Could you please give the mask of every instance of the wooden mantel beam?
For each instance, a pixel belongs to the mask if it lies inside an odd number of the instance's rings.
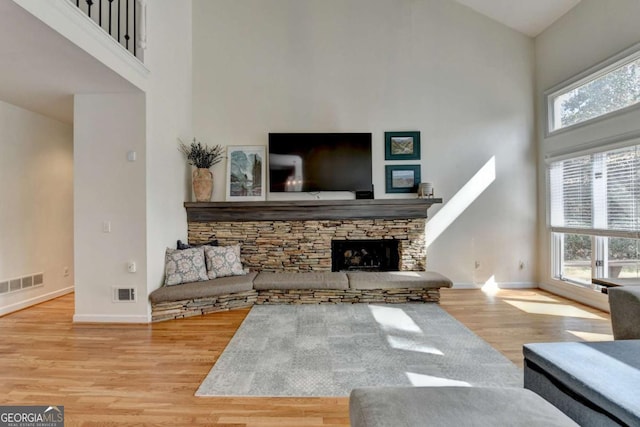
[[[394,219],[427,218],[427,210],[432,204],[442,203],[442,198],[428,198],[422,199],[372,199],[284,201],[246,202],[184,202],[188,222],[237,221],[312,220],[374,219]]]

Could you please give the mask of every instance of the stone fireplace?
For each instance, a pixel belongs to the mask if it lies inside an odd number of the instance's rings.
[[[264,271],[277,272],[332,271],[332,242],[394,242],[392,248],[373,247],[356,249],[365,249],[369,255],[364,257],[370,265],[362,265],[361,268],[378,268],[376,259],[383,254],[394,253],[383,268],[404,271],[420,271],[426,269],[425,229],[427,208],[434,203],[441,203],[440,199],[403,199],[399,200],[357,200],[284,202],[186,203],[188,224],[188,239],[190,243],[202,243],[216,239],[220,245],[240,244],[244,266],[254,271]],[[370,252],[376,252],[375,258]],[[355,256],[350,262],[356,262]]]
[[[395,239],[369,239],[367,240],[332,240],[331,244],[332,258],[332,271],[336,272],[343,271],[399,271],[399,241]]]

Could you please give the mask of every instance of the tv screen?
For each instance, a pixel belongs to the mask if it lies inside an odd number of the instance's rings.
[[[269,133],[269,187],[271,192],[350,191],[372,190],[372,164],[371,133]]]

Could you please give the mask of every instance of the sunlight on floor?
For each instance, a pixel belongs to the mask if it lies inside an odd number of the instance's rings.
[[[437,386],[441,387],[448,386],[456,386],[471,387],[470,383],[463,381],[455,380],[444,378],[409,372],[406,372],[407,377],[413,386]]]
[[[556,303],[560,301],[558,299],[542,295],[532,292],[530,294],[526,294],[520,290],[517,296],[511,297],[514,299],[528,301],[542,302],[551,303]]]
[[[596,333],[590,332],[576,331],[566,330],[571,334],[583,340],[588,342],[605,341],[613,341],[613,335],[609,334]]]
[[[574,317],[588,319],[597,319],[604,320],[602,317],[579,308],[564,304],[532,302],[509,300],[506,299],[503,301],[529,314],[535,314],[559,316],[566,317]]]
[[[495,156],[492,156],[486,163],[445,205],[428,221],[425,232],[425,244],[427,248],[473,203],[495,180],[496,176]]]
[[[495,280],[495,276],[493,274],[485,283],[481,288],[482,292],[486,294],[488,296],[495,296],[499,290],[499,288]]]
[[[408,332],[422,333],[423,332],[420,328],[402,309],[396,308],[370,305],[369,308],[376,322],[382,326],[384,330],[398,330]]]
[[[435,347],[422,344],[417,344],[415,340],[410,339],[391,335],[387,335],[387,341],[391,348],[418,352],[428,354],[440,355],[444,355],[444,353]]]

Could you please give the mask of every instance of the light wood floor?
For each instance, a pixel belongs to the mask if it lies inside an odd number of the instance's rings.
[[[248,312],[241,310],[149,325],[72,324],[73,294],[46,303],[0,318],[0,405],[65,405],[66,426],[147,425],[183,426],[194,425],[227,426],[348,426],[348,398],[196,398],[193,394]],[[499,291],[496,296],[488,296],[478,290],[443,290],[441,306],[521,367],[521,345],[527,342],[560,341],[611,338],[609,315],[538,290]]]

